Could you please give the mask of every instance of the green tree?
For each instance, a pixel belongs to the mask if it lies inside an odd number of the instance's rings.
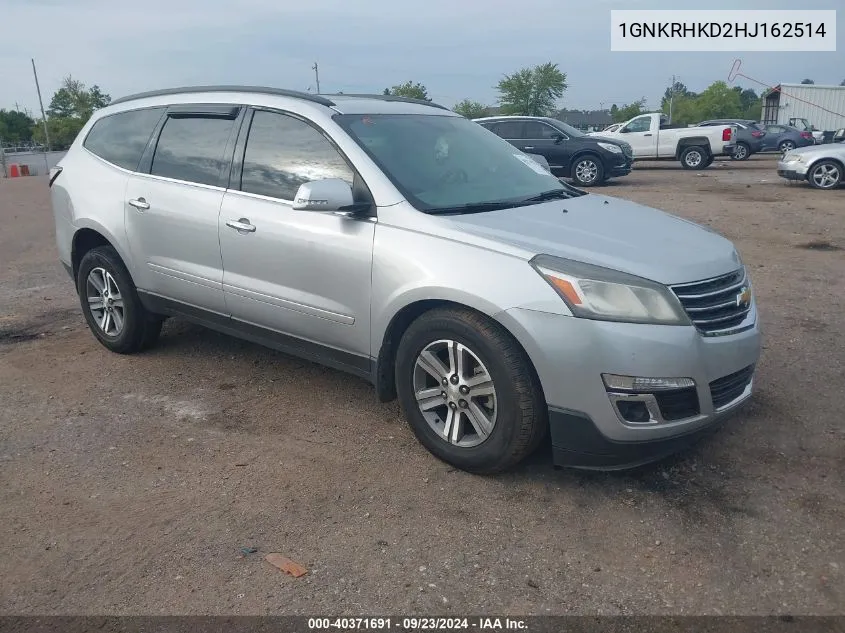
[[[50,137],[50,147],[53,149],[65,149],[70,146],[81,129],[86,122],[77,117],[62,117],[48,118],[48,129]],[[32,137],[34,141],[42,144],[46,144],[42,120],[38,120],[32,129]]]
[[[499,101],[505,114],[517,114],[531,116],[550,116],[557,108],[557,100],[561,98],[567,87],[566,74],[560,71],[557,64],[549,62],[530,68],[524,68],[510,75],[506,75],[497,85],[500,94]]]
[[[689,125],[700,121],[706,118],[701,115],[699,104],[699,97],[693,94],[692,96],[686,97],[675,98],[672,109],[672,124],[679,125]],[[668,114],[668,106],[663,111]]]
[[[642,98],[630,104],[626,104],[620,107],[615,104],[612,105],[610,112],[614,122],[624,122],[629,120],[646,112],[646,98],[642,96]]]
[[[402,84],[395,85],[391,88],[383,90],[385,95],[397,96],[422,100],[431,101],[428,95],[426,87],[422,84],[417,82],[408,81]]]
[[[738,118],[742,116],[743,112],[741,97],[736,91],[732,89],[723,81],[716,81],[700,94],[696,101],[699,116],[703,119],[732,118]]]
[[[482,103],[468,99],[464,99],[458,103],[453,107],[453,111],[469,119],[474,119],[486,116],[489,114],[488,107]]]
[[[0,109],[0,136],[4,141],[19,142],[29,142],[32,138],[32,128],[35,123],[35,121],[25,113],[13,110]]]
[[[799,83],[807,85],[811,85],[815,84],[814,80],[807,78],[805,78]]]

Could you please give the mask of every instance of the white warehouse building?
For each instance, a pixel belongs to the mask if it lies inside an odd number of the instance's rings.
[[[802,129],[802,118],[817,130],[824,131],[833,131],[845,128],[845,86],[783,83],[763,93],[763,103],[761,121],[766,124],[794,125]]]

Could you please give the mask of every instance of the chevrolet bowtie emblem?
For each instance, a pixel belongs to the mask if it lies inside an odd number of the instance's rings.
[[[744,308],[749,306],[751,301],[751,291],[747,286],[743,286],[739,292],[736,297],[736,306]]]

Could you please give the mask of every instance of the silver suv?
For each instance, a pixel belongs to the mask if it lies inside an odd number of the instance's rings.
[[[708,229],[638,204],[584,192],[562,183],[520,150],[477,124],[431,103],[381,96],[319,96],[274,89],[223,86],[164,90],[120,99],[94,114],[50,178],[59,256],[74,280],[90,330],[105,347],[119,353],[137,352],[155,343],[165,317],[176,316],[355,374],[371,381],[382,401],[398,398],[415,435],[434,455],[464,470],[487,473],[509,469],[533,451],[549,432],[556,464],[592,468],[622,468],[661,458],[712,429],[749,397],[761,342],[750,281],[733,244]]]

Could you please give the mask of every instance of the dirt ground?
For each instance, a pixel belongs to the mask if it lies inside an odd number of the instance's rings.
[[[701,173],[683,171],[675,164],[644,165],[600,191],[663,209],[708,225],[735,241],[753,276],[765,338],[752,405],[720,432],[679,456],[632,473],[606,474],[553,469],[548,446],[513,473],[494,477],[471,476],[437,461],[414,440],[395,403],[379,404],[371,387],[358,379],[174,320],[167,321],[159,347],[133,358],[108,353],[87,331],[70,281],[57,259],[46,181],[38,177],[0,181],[0,614],[85,614],[845,614],[845,556],[843,552],[845,446],[842,400],[845,388],[845,191],[820,192],[778,180],[772,157],[756,157],[745,163],[719,163]],[[267,552],[279,552],[309,568],[308,575],[294,580],[262,560]]]

